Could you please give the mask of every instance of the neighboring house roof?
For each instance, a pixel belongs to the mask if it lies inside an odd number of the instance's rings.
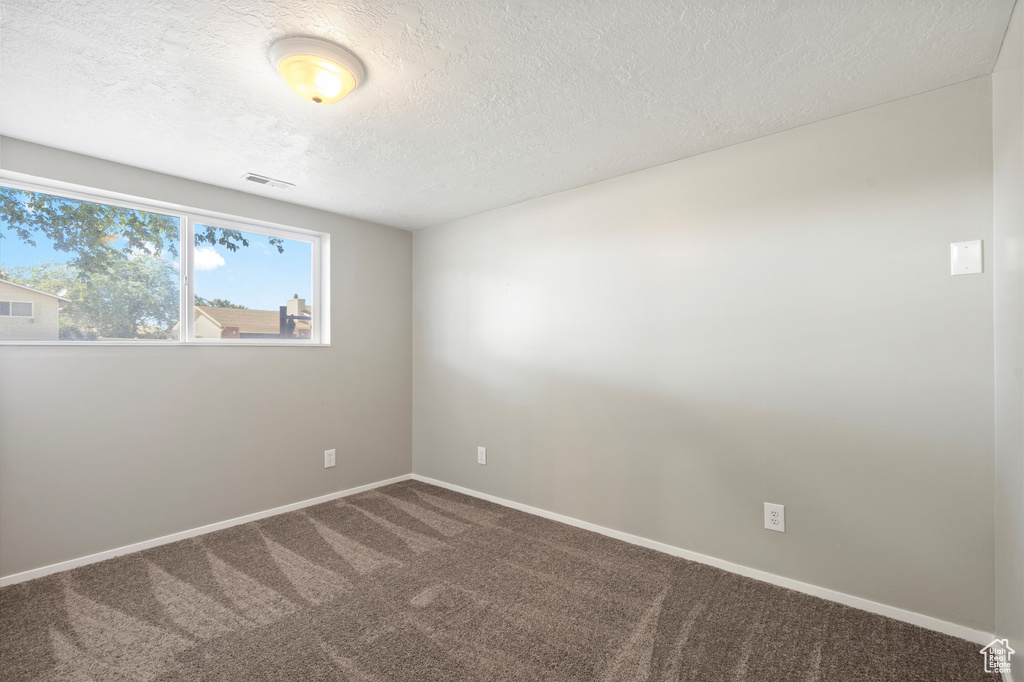
[[[143,323],[136,325],[136,338],[163,339],[170,338],[167,330],[155,325]],[[176,335],[178,325],[175,325],[170,336]]]
[[[39,294],[57,299],[66,303],[70,303],[70,300],[53,294],[33,289],[29,287],[6,280],[0,279],[0,283],[5,284]]]
[[[259,310],[202,306],[195,306],[196,312],[205,316],[220,328],[231,327],[237,327],[240,333],[280,334],[280,312],[275,310]],[[296,320],[296,330],[310,329],[309,321],[303,320]],[[302,311],[303,315],[309,315],[309,308]]]

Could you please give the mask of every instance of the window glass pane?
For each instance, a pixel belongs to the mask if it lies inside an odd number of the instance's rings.
[[[199,340],[252,340],[311,339],[312,243],[196,224],[194,261],[195,277],[195,338]]]
[[[32,309],[33,307],[31,303],[21,302],[11,302],[11,316],[23,316],[28,317],[32,316]]]
[[[10,302],[0,302],[0,316],[5,316],[10,315]]]
[[[164,215],[0,186],[0,298],[30,303],[30,317],[17,318],[19,307],[14,303],[9,317],[0,319],[0,340],[129,340],[146,341],[177,340],[180,304],[178,244],[180,227],[178,218]]]

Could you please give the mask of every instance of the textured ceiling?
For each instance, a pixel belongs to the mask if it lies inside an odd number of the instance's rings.
[[[978,76],[992,70],[1014,0],[530,0],[47,0],[3,0],[0,33],[0,133],[111,160],[407,228],[419,228],[651,166]],[[342,103],[318,107],[294,95],[268,62],[268,47],[281,36],[318,35],[352,48],[367,65],[368,80]],[[249,171],[297,184],[293,190],[274,190],[240,180]]]

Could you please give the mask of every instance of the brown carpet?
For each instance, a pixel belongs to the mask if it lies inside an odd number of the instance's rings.
[[[452,680],[663,681],[942,681],[997,680],[983,674],[978,645],[638,547],[417,482],[405,482],[347,498],[0,589],[0,677],[4,680],[341,680],[364,682]]]

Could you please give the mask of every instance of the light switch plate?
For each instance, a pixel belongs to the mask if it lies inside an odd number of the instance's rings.
[[[983,272],[982,243],[981,240],[951,243],[951,275],[979,274]]]

